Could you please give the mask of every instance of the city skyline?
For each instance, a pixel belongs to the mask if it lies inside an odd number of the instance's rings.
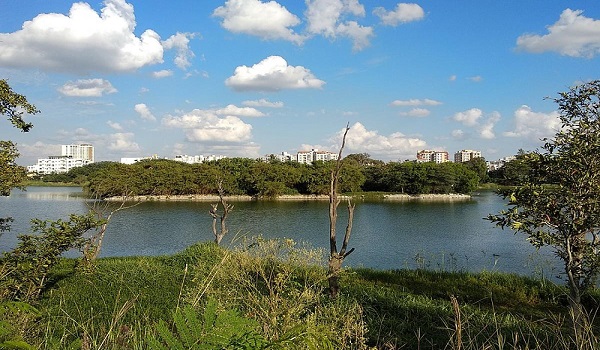
[[[20,133],[6,125],[0,129],[0,139],[15,140],[21,154],[18,164],[33,164],[40,155],[59,154],[61,144],[88,143],[96,145],[98,161],[143,155],[214,154],[255,158],[288,150],[338,150],[345,125],[351,126],[344,154],[365,153],[385,161],[414,160],[419,149],[454,152],[466,148],[479,149],[489,161],[516,154],[519,149],[534,150],[560,126],[553,98],[575,84],[597,79],[600,48],[600,6],[592,2],[529,1],[524,3],[483,1],[405,3],[385,0],[374,5],[356,0],[328,0],[286,1],[233,0],[214,2],[173,1],[167,4],[153,0],[106,0],[102,2],[7,0],[0,3],[0,78],[6,79],[16,93],[24,94],[42,113],[26,119],[35,125],[30,133]]]

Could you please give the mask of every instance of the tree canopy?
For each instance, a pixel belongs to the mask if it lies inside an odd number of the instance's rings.
[[[515,231],[525,233],[532,244],[537,247],[551,246],[564,264],[564,271],[569,289],[569,303],[571,307],[576,327],[579,331],[584,325],[584,312],[581,305],[581,295],[595,285],[600,269],[600,168],[600,81],[594,81],[589,83],[574,87],[567,92],[562,93],[554,100],[558,105],[562,127],[553,138],[546,139],[541,151],[532,153],[517,159],[528,169],[527,173],[522,172],[521,186],[514,190],[505,190],[500,194],[510,200],[509,208],[496,215],[490,215],[488,219],[500,226],[509,228]]]

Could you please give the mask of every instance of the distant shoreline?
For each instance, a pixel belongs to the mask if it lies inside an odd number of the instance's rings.
[[[117,202],[124,201],[159,202],[217,202],[220,200],[218,195],[141,195],[137,196],[117,196],[105,198],[105,201]],[[386,201],[459,201],[470,200],[473,196],[462,194],[423,194],[419,195],[397,194],[384,194],[378,198],[369,197],[369,199],[376,199]],[[325,201],[329,200],[329,195],[284,195],[276,197],[258,197],[246,195],[237,195],[233,196],[224,196],[225,200],[234,202],[237,201]],[[353,196],[339,195],[338,198],[343,200],[348,199],[353,199],[362,200],[365,196],[357,195]]]

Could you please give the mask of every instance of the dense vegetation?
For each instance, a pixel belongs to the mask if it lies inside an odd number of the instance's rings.
[[[90,193],[101,198],[126,194],[137,195],[166,195],[211,194],[217,193],[218,183],[222,182],[224,193],[231,195],[246,195],[262,197],[272,197],[291,194],[327,194],[329,190],[330,173],[333,162],[317,161],[310,165],[288,162],[272,161],[266,162],[245,158],[227,158],[218,161],[196,164],[190,164],[164,159],[146,160],[130,165],[111,162],[101,162],[74,169],[65,174],[46,175],[43,181],[75,182],[86,186]],[[467,194],[475,190],[479,184],[487,179],[484,159],[478,159],[465,163],[446,163],[442,164],[406,162],[392,162],[386,163],[374,160],[363,154],[354,154],[344,158],[340,178],[340,192],[376,191],[415,194],[434,193],[438,194],[457,193]]]
[[[242,245],[239,249],[223,249],[211,243],[197,244],[174,256],[113,258],[100,259],[92,272],[83,273],[76,259],[63,259],[54,269],[40,299],[28,307],[21,304],[3,308],[3,319],[9,321],[1,326],[0,343],[9,336],[43,349],[179,349],[364,349],[368,347],[383,349],[485,349],[489,348],[532,349],[569,349],[569,327],[564,288],[547,281],[490,272],[475,274],[458,271],[399,270],[395,271],[345,270],[341,282],[347,286],[338,298],[332,300],[326,292],[325,253],[288,241],[270,241],[255,239]],[[586,302],[596,308],[595,299],[588,298]]]

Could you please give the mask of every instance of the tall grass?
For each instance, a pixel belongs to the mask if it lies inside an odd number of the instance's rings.
[[[575,344],[568,314],[564,288],[544,280],[491,272],[479,273],[415,270],[380,271],[367,269],[346,269],[341,278],[342,295],[333,301],[326,295],[325,253],[289,240],[264,240],[259,238],[240,243],[237,248],[223,249],[211,243],[197,244],[176,255],[159,257],[102,258],[93,273],[85,274],[76,270],[74,260],[64,258],[52,272],[48,287],[34,306],[37,311],[29,314],[27,323],[8,330],[16,337],[41,349],[147,349],[150,339],[160,339],[159,330],[177,337],[176,319],[181,323],[182,311],[201,320],[212,312],[247,327],[242,335],[230,329],[230,339],[222,344],[248,344],[252,340],[262,348],[306,348],[310,345],[317,348],[356,349],[371,347],[386,349],[582,349],[597,347],[598,322],[594,314],[589,316],[593,321],[583,339]],[[597,310],[600,293],[594,291],[584,299],[588,310]],[[19,309],[1,315],[3,321],[19,318]],[[216,301],[214,312],[207,309],[210,300]]]

